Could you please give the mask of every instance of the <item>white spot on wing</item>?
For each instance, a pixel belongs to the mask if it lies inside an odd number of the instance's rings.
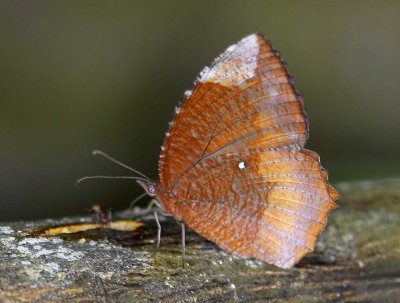
[[[226,51],[216,58],[211,67],[206,66],[201,72],[198,81],[205,83],[208,82],[219,83],[226,86],[236,86],[251,78],[255,77],[255,70],[257,67],[257,57],[259,52],[259,48],[257,35],[253,34],[246,37],[237,43],[227,48]]]
[[[238,163],[238,167],[241,171],[242,170],[246,168],[246,163],[243,161],[242,161]]]

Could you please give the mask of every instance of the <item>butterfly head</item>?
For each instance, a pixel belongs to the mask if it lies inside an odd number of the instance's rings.
[[[136,180],[136,181],[145,191],[150,197],[154,197],[156,194],[156,183],[150,180]]]

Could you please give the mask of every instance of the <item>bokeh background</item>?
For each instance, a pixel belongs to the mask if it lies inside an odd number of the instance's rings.
[[[1,1],[0,8],[0,221],[5,221],[85,214],[94,202],[115,210],[126,208],[134,197],[142,192],[131,180],[105,180],[74,185],[76,178],[87,175],[130,175],[128,171],[101,158],[91,156],[92,149],[101,149],[150,176],[157,177],[158,157],[168,123],[173,117],[174,108],[201,69],[229,45],[252,32],[263,32],[280,51],[305,98],[305,106],[311,120],[311,137],[306,147],[318,151],[333,183],[351,180],[368,180],[400,176],[400,38],[400,1],[185,1]]]

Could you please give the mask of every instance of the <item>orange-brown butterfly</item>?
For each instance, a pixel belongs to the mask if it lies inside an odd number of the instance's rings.
[[[290,268],[307,253],[313,251],[317,238],[326,225],[328,213],[337,206],[335,202],[340,194],[327,183],[327,171],[321,167],[318,154],[304,148],[308,135],[308,120],[303,108],[303,99],[293,87],[294,80],[289,74],[279,55],[260,34],[252,34],[226,49],[210,66],[203,69],[192,90],[186,92],[182,105],[176,109],[176,116],[166,135],[159,161],[159,180],[154,182],[145,177],[138,181],[150,196],[154,196],[169,214],[221,248],[244,258],[255,258],[282,268]]]

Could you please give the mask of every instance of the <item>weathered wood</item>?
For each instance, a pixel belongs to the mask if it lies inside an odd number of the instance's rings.
[[[133,232],[118,232],[107,229],[99,229],[72,235],[53,237],[34,236],[30,233],[34,230],[71,223],[92,222],[92,218],[69,218],[30,222],[0,223],[0,302],[203,302],[329,302],[400,302],[400,179],[375,182],[344,183],[337,186],[342,195],[339,203],[342,207],[332,212],[328,225],[318,242],[315,252],[305,257],[297,267],[291,270],[282,270],[251,260],[240,259],[220,250],[215,246],[191,232],[187,233],[185,266],[181,267],[180,226],[168,218],[160,218],[163,229],[160,250],[155,250],[156,224],[151,216],[141,217],[146,226]]]

